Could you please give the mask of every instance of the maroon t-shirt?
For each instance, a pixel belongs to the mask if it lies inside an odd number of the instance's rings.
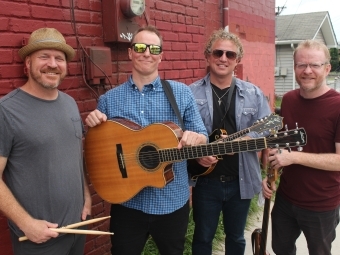
[[[299,127],[305,128],[307,135],[307,145],[303,147],[303,152],[312,153],[335,153],[335,143],[340,143],[340,94],[332,89],[323,95],[313,99],[305,99],[300,96],[300,89],[288,92],[283,96],[281,107],[281,114],[284,118],[284,124],[287,124],[289,129],[295,128],[297,122]],[[340,171],[329,171],[321,170],[294,164],[289,166],[284,167],[280,180],[280,184],[277,192],[295,205],[309,210],[318,211],[326,211],[334,209],[340,204]],[[340,161],[339,163],[339,170],[340,170]],[[291,149],[296,151],[296,148]]]

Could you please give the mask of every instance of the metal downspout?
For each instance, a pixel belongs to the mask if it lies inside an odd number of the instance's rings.
[[[223,8],[222,10],[223,14],[222,12],[223,18],[222,16],[223,20],[222,19],[223,24],[222,24],[223,26],[225,31],[229,32],[229,14],[228,16],[229,7],[228,9],[229,4],[229,0],[223,0]]]
[[[293,57],[293,69],[292,67],[293,73],[293,78],[292,76],[293,82],[293,88],[291,89],[295,90],[296,86],[295,74],[294,67],[294,55]],[[291,47],[293,51],[293,55],[294,53],[294,49],[295,51],[294,45],[295,44],[291,43]]]

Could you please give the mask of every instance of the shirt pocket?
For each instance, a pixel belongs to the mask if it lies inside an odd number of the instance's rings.
[[[72,123],[74,128],[75,136],[80,139],[82,138],[82,125],[81,118],[79,117],[71,117]]]
[[[248,116],[246,115],[251,116],[252,116],[258,113],[258,109],[257,108],[253,108],[249,107],[247,108],[243,108],[242,113],[242,114]]]
[[[207,99],[195,99],[196,101],[197,106],[200,114],[204,122],[206,121],[204,120],[209,120],[209,108]]]

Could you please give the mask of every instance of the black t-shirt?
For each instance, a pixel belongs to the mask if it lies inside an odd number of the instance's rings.
[[[227,134],[232,134],[237,132],[235,116],[235,105],[236,89],[234,89],[230,104],[230,106],[226,116],[225,117],[228,96],[229,92],[229,87],[225,89],[219,89],[216,85],[211,84],[212,88],[213,98],[213,126],[212,130],[221,129],[226,130]],[[235,153],[234,155],[222,155],[223,160],[219,160],[217,164],[214,169],[207,177],[218,177],[222,175],[229,176],[235,176],[239,174],[239,154]],[[221,104],[218,104],[220,100]]]

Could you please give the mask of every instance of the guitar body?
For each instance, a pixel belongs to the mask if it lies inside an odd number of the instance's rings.
[[[172,122],[158,123],[143,128],[135,123],[124,119],[116,119],[104,122],[98,126],[89,129],[85,141],[85,152],[86,166],[91,182],[99,196],[110,203],[121,203],[130,199],[134,196],[142,189],[149,186],[161,188],[173,180],[174,176],[172,169],[172,164],[168,162],[161,163],[158,158],[148,158],[150,152],[154,152],[161,148],[168,148],[177,147],[182,134],[181,129]]]
[[[273,114],[260,121],[255,122],[253,126],[230,135],[225,138],[222,138],[222,135],[226,136],[227,134],[226,130],[222,129],[215,129],[209,136],[209,143],[215,143],[219,141],[231,141],[246,135],[248,133],[253,131],[259,133],[266,131],[278,130],[282,128],[282,117],[277,115]],[[192,160],[189,160],[188,169],[189,174],[191,175],[191,179],[195,181],[200,176],[207,175],[213,171],[216,166],[218,162],[213,164],[209,167],[205,167]],[[216,159],[223,160],[223,157],[220,155],[216,155]]]

